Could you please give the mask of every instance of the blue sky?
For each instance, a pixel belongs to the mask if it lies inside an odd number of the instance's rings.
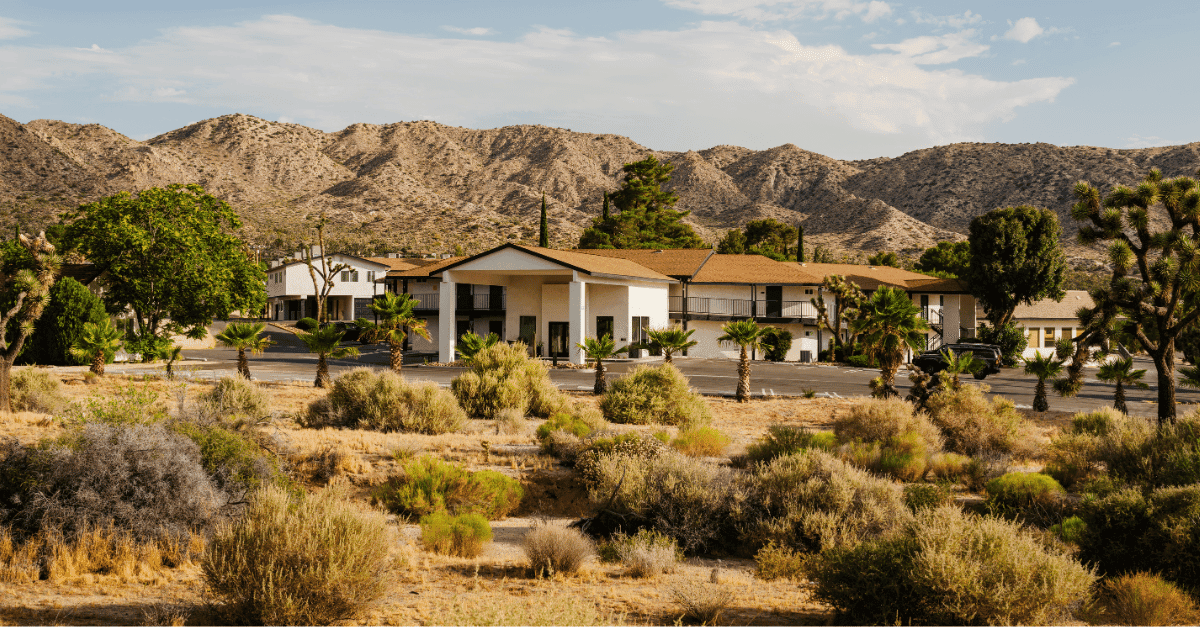
[[[205,118],[237,112],[334,131],[356,122],[383,123],[421,119],[474,128],[537,123],[589,132],[622,134],[657,150],[687,150],[729,144],[761,149],[788,143],[841,159],[882,157],[955,141],[1032,142],[1129,148],[1199,141],[1194,40],[1200,2],[894,2],[890,0],[597,0],[592,2],[380,0],[326,3],[215,0],[190,7],[159,1],[44,2],[0,3],[0,113],[22,122],[40,118],[101,124],[141,140]]]

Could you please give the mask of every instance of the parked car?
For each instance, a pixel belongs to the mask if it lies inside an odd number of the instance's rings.
[[[937,349],[925,351],[912,360],[912,364],[931,375],[936,375],[948,366],[943,351],[949,351],[957,357],[969,352],[975,359],[983,362],[983,367],[972,373],[975,379],[981,380],[990,374],[1000,373],[1001,353],[1000,349],[997,345],[978,343],[957,343],[943,345]]]

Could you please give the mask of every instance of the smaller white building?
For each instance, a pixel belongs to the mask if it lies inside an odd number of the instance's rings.
[[[1031,305],[1018,305],[1013,316],[1013,321],[1026,334],[1028,345],[1022,356],[1030,359],[1036,354],[1047,356],[1053,355],[1055,344],[1061,338],[1074,338],[1082,333],[1082,326],[1076,314],[1080,308],[1092,308],[1095,304],[1086,290],[1067,290],[1066,295],[1061,302],[1050,299],[1042,299]]]
[[[339,268],[328,280],[330,287],[327,299],[328,317],[329,321],[351,321],[359,317],[372,318],[372,313],[368,307],[374,297],[382,292],[376,280],[383,277],[394,266],[411,267],[402,259],[378,258],[366,258],[343,254],[329,254],[330,267]],[[313,258],[313,269],[316,273],[316,286],[302,253],[297,253],[292,259],[273,261],[267,273],[268,317],[273,320],[296,320],[317,315],[316,294],[326,286],[321,270],[324,266],[320,257]]]

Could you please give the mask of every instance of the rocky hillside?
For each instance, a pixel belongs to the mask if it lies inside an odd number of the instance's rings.
[[[672,186],[701,236],[715,242],[724,230],[764,216],[804,225],[809,242],[852,251],[916,251],[942,240],[963,238],[971,218],[996,207],[1031,203],[1058,211],[1069,236],[1075,230],[1069,214],[1071,184],[1080,179],[1103,185],[1136,181],[1154,166],[1169,176],[1195,175],[1200,165],[1200,144],[1132,150],[1047,145],[957,144],[916,151],[894,158],[843,162],[787,144],[761,152],[727,145],[683,153],[654,151],[618,135],[598,135],[534,125],[475,130],[422,121],[382,125],[356,124],[334,134],[239,114],[206,120],[140,143],[102,126],[38,120],[23,125],[0,115],[0,227],[9,233],[17,223],[33,229],[53,221],[59,212],[115,192],[193,181],[229,202],[245,219],[248,236],[269,255],[292,247],[305,235],[310,217],[326,213],[335,245],[364,252],[406,248],[429,252],[451,251],[457,244],[472,252],[506,241],[534,241],[542,194],[547,200],[554,244],[569,247],[600,209],[602,192],[619,189],[622,164],[653,154],[676,165]],[[1072,254],[1082,259],[1092,253],[1072,246]]]

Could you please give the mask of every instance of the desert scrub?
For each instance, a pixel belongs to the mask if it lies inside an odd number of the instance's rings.
[[[223,421],[236,423],[244,421],[256,422],[270,415],[269,400],[266,394],[258,385],[241,377],[222,377],[207,394],[203,395],[202,402],[209,404],[209,410],[219,416]]]
[[[1038,473],[1013,472],[996,478],[988,482],[986,487],[988,496],[985,506],[992,514],[1037,525],[1047,525],[1061,520],[1061,498],[1064,492],[1062,486],[1050,476]]]
[[[255,441],[251,434],[216,424],[205,425],[185,422],[171,423],[171,429],[191,439],[198,447],[202,466],[219,487],[233,494],[243,494],[254,491],[271,482],[284,488],[290,486],[290,481],[280,468],[276,458]]]
[[[922,509],[928,509],[950,504],[952,500],[952,495],[949,488],[944,485],[925,483],[906,484],[903,489],[904,500],[909,509],[915,512]]]
[[[756,565],[756,577],[765,580],[774,580],[778,579],[799,580],[806,578],[806,568],[812,554],[777,545],[770,542],[756,553],[754,557]]]
[[[522,542],[522,547],[535,576],[550,576],[556,573],[573,574],[579,570],[587,558],[595,554],[595,546],[592,540],[576,529],[553,526],[546,524],[537,524],[527,532]]]
[[[444,511],[439,511],[420,518],[421,536],[422,544],[430,551],[440,554],[469,558],[473,558],[482,553],[484,544],[492,540],[493,533],[487,520],[479,514],[467,513],[455,515]]]
[[[927,474],[931,479],[939,481],[960,481],[967,473],[967,469],[971,461],[970,457],[956,453],[940,452],[929,456]]]
[[[357,507],[332,490],[301,496],[270,486],[254,495],[243,518],[221,528],[211,539],[201,566],[207,590],[217,601],[226,621],[241,624],[324,624],[357,618],[384,594],[388,584],[392,538],[385,518],[381,513]]]
[[[617,561],[625,566],[629,575],[640,578],[653,578],[659,574],[673,574],[682,555],[674,539],[649,529],[642,529],[632,536],[622,533],[614,534],[609,543]]]
[[[637,432],[630,432],[624,434],[596,437],[586,441],[583,450],[579,451],[575,459],[575,470],[587,485],[592,486],[601,481],[600,462],[606,457],[619,454],[627,457],[641,459],[655,457],[667,453],[669,449],[658,437]]]
[[[335,379],[327,397],[313,401],[300,421],[301,426],[313,428],[332,427],[420,433],[434,435],[458,431],[465,425],[466,415],[451,394],[430,382],[413,383],[390,371],[376,372],[368,368],[357,368]]]
[[[1138,490],[1126,489],[1100,499],[1084,500],[1077,515],[1087,524],[1080,538],[1080,558],[1095,565],[1103,574],[1111,576],[1147,571],[1156,572],[1166,579],[1187,589],[1200,588],[1200,571],[1195,567],[1200,561],[1200,527],[1195,523],[1200,517],[1200,485],[1158,488],[1147,495]]]
[[[571,401],[549,379],[548,369],[544,363],[530,358],[524,343],[509,344],[499,343],[478,351],[471,361],[470,370],[455,378],[451,384],[451,390],[465,411],[472,417],[493,419],[503,410],[516,410],[525,415],[546,418],[559,413],[571,413]]]
[[[151,391],[130,386],[123,388],[110,396],[98,398],[92,397],[82,404],[72,404],[63,411],[62,418],[65,426],[70,430],[88,424],[102,424],[122,426],[155,424],[163,422],[170,416],[160,402],[159,396]]]
[[[1072,608],[1084,600],[1096,578],[1092,572],[1061,550],[1048,547],[1042,538],[1010,521],[972,516],[949,506],[919,511],[900,536],[832,549],[814,559],[811,574],[817,585],[815,596],[838,610],[840,620],[853,624],[912,623],[939,624],[1045,624],[1061,622]]]
[[[910,482],[922,480],[926,475],[931,452],[927,447],[927,443],[915,432],[906,432],[883,441],[865,442],[858,440],[848,442],[837,449],[838,456],[854,466],[865,469],[878,474],[890,476],[902,481]]]
[[[942,450],[943,439],[939,430],[923,412],[914,412],[910,404],[898,398],[884,399],[868,399],[852,405],[846,413],[835,417],[833,424],[834,433],[839,441],[846,442],[857,440],[864,442],[885,442],[911,434],[921,441],[924,450],[932,453]]]
[[[718,583],[704,583],[680,579],[670,584],[670,590],[675,602],[683,612],[683,618],[695,623],[703,625],[717,624],[723,612],[733,602],[734,594],[728,587]]]
[[[409,460],[402,465],[402,473],[392,477],[373,491],[373,498],[394,513],[404,516],[421,517],[438,512],[447,511],[453,514],[479,514],[490,520],[502,519],[518,506],[525,493],[518,481],[491,470],[471,472],[459,465],[426,455]]]
[[[1085,429],[1075,429],[1054,438],[1049,451],[1048,472],[1072,485],[1106,476],[1118,485],[1140,486],[1146,489],[1168,486],[1182,486],[1200,482],[1200,412],[1192,412],[1158,428],[1151,419],[1114,412],[1107,418],[1102,434],[1094,434]]]
[[[1135,625],[1193,625],[1200,621],[1200,612],[1192,598],[1185,592],[1162,578],[1151,573],[1140,572],[1120,576],[1104,581],[1100,587],[1098,598],[1098,606],[1090,618],[1094,624]]]
[[[778,545],[805,551],[816,552],[840,546],[853,546],[869,538],[887,538],[898,534],[913,516],[905,504],[901,485],[853,467],[825,452],[809,449],[754,466],[750,479],[752,487],[745,509],[745,519],[740,525],[743,545],[759,548],[773,541]]]
[[[31,367],[27,367],[14,371],[10,382],[11,388],[11,401],[13,410],[19,412],[23,411],[50,414],[54,414],[58,412],[68,403],[61,391],[61,381],[44,370]]]
[[[998,397],[988,401],[981,386],[965,384],[955,390],[943,388],[928,398],[927,407],[933,424],[940,429],[945,439],[945,448],[950,451],[974,457],[979,456],[1012,455],[1018,457],[1033,457],[1040,448],[1033,427],[1019,415],[1011,401]]]
[[[578,453],[585,448],[584,439],[603,427],[606,423],[598,413],[577,411],[573,413],[556,413],[537,428],[535,435],[544,452],[555,456],[564,461],[573,462]]]
[[[707,405],[697,392],[689,388],[687,379],[672,365],[665,364],[655,367],[640,365],[628,374],[612,382],[600,402],[600,408],[607,420],[614,423],[643,425],[656,423],[696,428],[708,425],[712,417]]]
[[[686,455],[694,457],[714,457],[722,455],[730,442],[730,438],[713,427],[701,427],[691,429],[681,430],[678,434],[670,443],[671,447]]]
[[[813,432],[803,427],[773,424],[768,427],[768,431],[759,441],[748,446],[746,456],[749,461],[756,462],[767,462],[776,458],[812,448],[830,451],[836,447],[836,439],[833,433],[825,432]]]

